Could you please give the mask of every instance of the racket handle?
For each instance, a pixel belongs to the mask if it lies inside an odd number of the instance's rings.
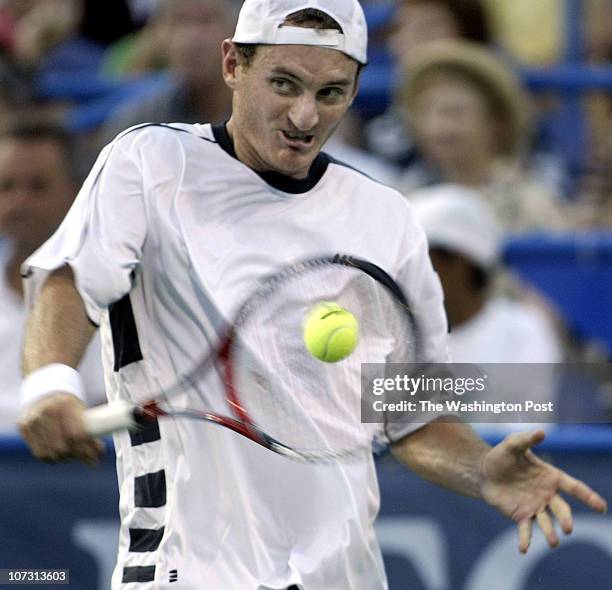
[[[95,437],[98,437],[124,430],[131,430],[138,427],[137,416],[138,411],[136,406],[123,402],[115,402],[117,403],[105,404],[85,410],[83,417],[86,432]]]

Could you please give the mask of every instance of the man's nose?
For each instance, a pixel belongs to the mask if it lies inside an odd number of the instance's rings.
[[[306,93],[304,93],[295,100],[289,112],[289,118],[292,124],[300,131],[309,131],[315,127],[319,120],[316,98]]]

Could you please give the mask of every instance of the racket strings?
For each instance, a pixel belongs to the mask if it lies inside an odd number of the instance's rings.
[[[233,385],[250,420],[269,435],[292,448],[336,454],[370,446],[377,425],[361,424],[361,363],[386,363],[389,359],[406,361],[413,358],[415,337],[405,309],[385,287],[362,271],[348,266],[316,264],[278,277],[252,299],[239,316],[231,349],[231,361],[234,366]],[[339,363],[325,363],[311,356],[303,342],[303,326],[305,317],[314,305],[323,301],[334,302],[352,313],[359,323],[359,340],[353,353]]]

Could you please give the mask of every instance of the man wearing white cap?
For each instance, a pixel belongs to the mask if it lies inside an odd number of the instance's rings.
[[[432,263],[440,278],[445,296],[445,305],[452,329],[449,338],[450,358],[456,363],[561,363],[561,348],[551,323],[541,310],[533,305],[501,296],[488,288],[500,265],[502,232],[491,207],[480,192],[458,185],[446,184],[415,191],[410,195],[417,218],[427,235]]]
[[[320,151],[348,109],[356,93],[360,68],[366,63],[367,32],[363,12],[357,0],[245,0],[233,40],[223,41],[223,77],[233,92],[233,113],[226,125],[160,125],[131,128],[104,149],[60,231],[24,264],[28,289],[34,305],[25,345],[22,431],[36,456],[48,460],[91,459],[98,453],[97,443],[83,432],[79,377],[72,367],[97,323],[102,328],[109,399],[142,398],[156,384],[193,365],[208,344],[218,339],[216,329],[260,279],[290,261],[327,252],[347,252],[377,263],[404,285],[420,321],[429,360],[447,361],[442,291],[429,262],[424,235],[400,194],[329,158]],[[317,466],[297,464],[269,452],[224,429],[168,420],[134,438],[123,432],[116,436],[121,521],[120,548],[112,588],[248,590],[383,590],[388,586],[373,526],[379,499],[373,460],[349,465]],[[535,516],[552,546],[558,542],[547,507],[559,518],[566,533],[571,527],[571,512],[557,492],[570,492],[598,511],[605,510],[605,501],[587,487],[545,463],[532,461],[530,448],[542,439],[542,432],[519,435],[491,449],[465,425],[433,423],[424,427],[410,426],[393,451],[420,474],[461,493],[482,498],[518,522],[521,550],[527,549]]]
[[[411,199],[417,219],[427,235],[432,263],[440,278],[445,296],[445,306],[452,329],[449,335],[449,349],[451,360],[455,363],[492,364],[523,363],[519,371],[511,369],[512,379],[507,379],[506,368],[482,367],[489,374],[488,401],[520,402],[528,398],[534,402],[545,403],[556,399],[556,382],[552,364],[562,362],[561,346],[551,321],[541,308],[524,300],[510,298],[497,292],[492,286],[499,271],[502,233],[491,206],[481,192],[458,185],[445,184],[412,192]],[[490,428],[496,431],[534,428],[536,424],[524,424],[518,415],[515,422],[480,424],[476,426],[480,433]]]

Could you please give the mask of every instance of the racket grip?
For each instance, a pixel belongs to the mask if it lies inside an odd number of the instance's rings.
[[[131,430],[138,427],[137,417],[138,411],[136,406],[123,402],[115,402],[117,403],[105,404],[88,409],[83,414],[83,419],[86,432],[94,437],[98,437],[124,430]]]

